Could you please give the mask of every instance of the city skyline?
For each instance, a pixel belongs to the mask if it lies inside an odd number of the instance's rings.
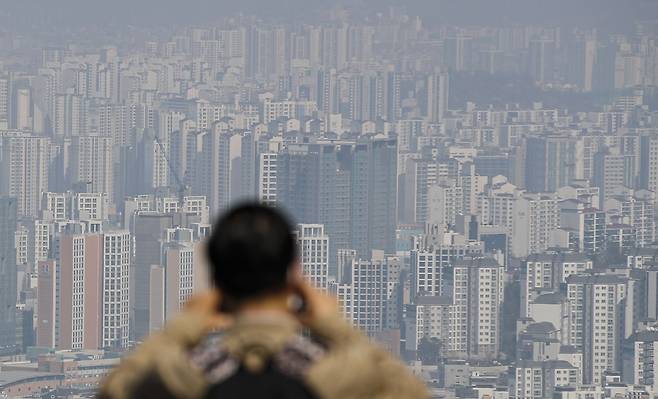
[[[580,0],[572,3],[511,0],[450,2],[394,1],[234,2],[124,2],[67,1],[44,4],[31,0],[0,7],[0,103],[0,397],[94,395],[101,379],[126,354],[177,316],[190,298],[210,288],[204,245],[216,218],[232,206],[249,200],[282,209],[294,225],[302,271],[315,288],[334,295],[345,318],[402,361],[428,386],[434,398],[658,398],[658,204],[658,3]]]

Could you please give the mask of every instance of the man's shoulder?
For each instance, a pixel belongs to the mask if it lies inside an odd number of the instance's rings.
[[[100,394],[101,398],[122,399],[145,397],[137,392],[142,392],[144,386],[150,386],[153,392],[156,384],[162,384],[162,389],[172,393],[172,396],[180,398],[195,398],[203,387],[203,380],[200,372],[188,364],[188,354],[190,347],[194,347],[207,333],[199,315],[190,313],[181,315],[162,330],[151,335],[132,352],[124,357],[119,365],[106,378],[101,388]]]

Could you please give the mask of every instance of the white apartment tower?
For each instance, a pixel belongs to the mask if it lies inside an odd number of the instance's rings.
[[[320,224],[299,224],[297,227],[297,239],[299,254],[304,276],[312,283],[314,287],[324,290],[328,289],[329,247],[329,238],[324,231],[324,225]]]
[[[42,213],[41,217],[45,220],[65,220],[70,216],[67,201],[67,196],[65,193],[47,192],[43,194],[41,209]]]
[[[0,138],[0,143],[2,155],[0,162],[0,194],[11,196],[17,198],[17,211],[19,217],[38,217],[38,213],[42,194],[48,190],[48,174],[50,150],[50,139],[46,137],[33,136],[21,133],[10,133]]]
[[[377,254],[370,260],[352,260],[351,265],[351,274],[345,283],[333,285],[333,289],[336,293],[343,312],[352,322],[354,326],[359,328],[367,334],[372,335],[385,329],[399,328],[397,309],[400,298],[399,285],[401,266],[400,260],[395,257],[385,257],[381,254]]]
[[[549,246],[551,237],[554,231],[558,229],[560,221],[557,199],[555,195],[541,194],[525,194],[514,203],[514,212],[512,228],[512,255],[519,257],[524,257],[530,254],[544,252]]]
[[[587,384],[601,384],[603,380],[603,374],[607,371],[621,371],[621,346],[623,331],[623,302],[626,297],[626,280],[620,276],[610,275],[599,275],[593,276],[577,275],[568,277],[566,283],[568,299],[570,303],[570,345],[574,346],[583,352],[583,381]]]
[[[561,284],[566,282],[568,276],[580,274],[593,268],[593,262],[584,255],[580,254],[555,254],[545,253],[543,254],[534,254],[529,256],[524,263],[525,273],[522,278],[521,285],[521,317],[527,317],[530,305],[538,295],[544,292],[558,292]]]
[[[134,127],[130,117],[130,114],[128,106],[120,104],[104,104],[97,107],[98,119],[98,124],[97,128],[100,136],[111,137],[115,145],[128,145],[130,142],[130,129]]]
[[[129,330],[129,283],[131,256],[131,237],[128,231],[115,231],[103,234],[103,266],[102,271],[103,275],[102,282],[103,293],[102,308],[102,347],[117,347],[124,348],[128,346]]]
[[[658,331],[654,330],[638,331],[630,337],[624,350],[624,382],[632,384],[643,385],[651,387],[655,393],[658,388]]]
[[[436,71],[436,72],[429,74],[426,82],[427,84],[427,117],[430,122],[441,122],[445,116],[448,109],[449,79],[448,73],[443,71]]]
[[[215,215],[233,202],[254,194],[250,191],[255,190],[250,184],[255,179],[251,174],[254,169],[255,161],[253,157],[251,144],[251,135],[247,133],[230,131],[225,123],[219,122],[213,126],[212,131],[206,133],[202,140],[202,148],[197,164],[195,188],[197,192],[205,194],[208,200],[211,215]]]
[[[500,350],[502,339],[501,311],[504,295],[504,267],[491,258],[465,258],[456,262],[453,268],[453,283],[454,319],[451,336],[455,337],[454,348],[457,352],[473,358],[496,358]]]
[[[73,215],[75,219],[95,221],[102,221],[108,219],[109,211],[109,204],[108,195],[104,192],[91,192],[89,193],[76,193],[73,199],[74,203]]]
[[[414,305],[407,305],[405,323],[406,335],[405,348],[410,351],[414,351],[418,350],[418,346],[423,338],[435,338],[443,340],[444,346],[444,351],[448,353],[452,351],[452,342],[456,338],[450,336],[451,318],[453,307],[451,298],[443,296],[420,296],[416,298]]]
[[[88,134],[88,126],[89,116],[88,112],[87,99],[81,96],[70,94],[56,94],[54,102],[54,109],[53,128],[56,137],[69,137],[82,136]]]
[[[278,154],[276,153],[267,152],[259,154],[258,188],[258,199],[263,203],[269,205],[275,205],[277,201],[277,164]]]
[[[446,284],[449,279],[445,274],[450,272],[450,267],[454,262],[467,256],[478,256],[482,254],[484,249],[482,242],[478,241],[469,241],[463,240],[463,242],[445,242],[435,245],[431,245],[426,248],[412,250],[411,255],[412,289],[412,295],[429,296],[448,296],[450,289]]]
[[[455,181],[442,181],[429,187],[427,194],[427,218],[426,223],[448,230],[448,226],[454,226],[457,215],[463,214],[463,194],[462,187],[457,185]]]
[[[85,185],[86,192],[103,193],[107,194],[108,198],[113,198],[114,189],[113,156],[113,145],[111,137],[93,136],[80,136],[72,138],[71,159],[70,169],[71,177],[71,183],[79,183]]]
[[[181,241],[170,242],[165,249],[164,260],[165,258],[165,316],[167,320],[180,311],[184,305],[191,297],[194,291],[195,251],[195,244],[191,241]],[[189,234],[191,237],[191,230]]]
[[[622,221],[633,226],[636,233],[636,239],[635,244],[640,247],[649,246],[656,240],[656,223],[655,212],[656,210],[655,203],[656,194],[646,190],[638,190],[634,196],[630,196],[626,201],[621,202],[621,213]]]

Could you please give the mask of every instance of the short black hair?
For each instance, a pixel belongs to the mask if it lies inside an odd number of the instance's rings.
[[[289,269],[296,258],[296,241],[293,235],[292,226],[284,213],[274,208],[256,203],[244,203],[230,209],[220,217],[214,226],[207,247],[207,252],[210,262],[211,275],[217,287],[230,299],[239,301],[284,289],[287,283]]]

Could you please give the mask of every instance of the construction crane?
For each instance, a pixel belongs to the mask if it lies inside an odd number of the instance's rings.
[[[167,154],[163,145],[157,135],[158,134],[154,134],[154,141],[158,146],[167,165],[168,169],[170,173],[174,178],[178,187],[177,194],[179,202],[180,207],[182,208],[184,204],[184,200],[188,187],[183,181],[180,177],[177,172],[174,168]]]

